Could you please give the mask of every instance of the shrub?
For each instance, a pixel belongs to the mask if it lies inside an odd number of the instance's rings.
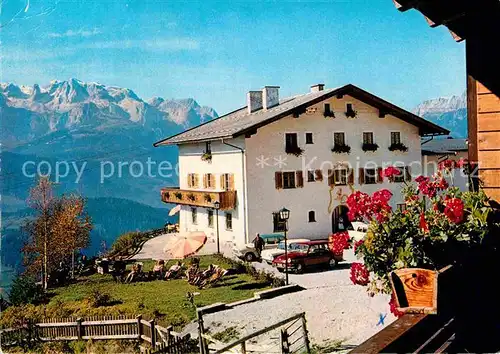
[[[136,232],[130,232],[122,235],[117,238],[113,244],[109,252],[108,251],[108,256],[112,257],[117,256],[127,256],[132,255],[135,250],[139,247],[141,243],[147,240],[149,238],[144,233]]]
[[[36,304],[40,302],[44,299],[44,293],[42,287],[36,283],[36,279],[32,276],[26,275],[20,275],[13,281],[10,293],[9,294],[9,299],[12,304],[16,306],[24,304]]]
[[[375,151],[379,148],[378,144],[374,143],[363,143],[362,148],[363,151],[365,152],[370,151],[374,152]]]
[[[90,293],[87,297],[86,299],[90,307],[96,308],[98,307],[105,306],[109,305],[112,301],[111,297],[108,293],[104,292],[99,289],[95,288]]]
[[[206,152],[202,155],[201,160],[204,161],[211,162],[212,158],[212,154],[210,152]]]

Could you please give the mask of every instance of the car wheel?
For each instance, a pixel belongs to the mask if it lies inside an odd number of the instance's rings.
[[[247,262],[251,262],[255,261],[256,258],[254,254],[250,252],[249,252],[245,254],[245,257],[244,257]]]
[[[296,273],[298,274],[302,274],[304,271],[304,265],[302,263],[298,263],[296,267]]]
[[[330,269],[333,269],[337,267],[338,263],[338,261],[333,258],[332,257],[329,261],[328,265]]]

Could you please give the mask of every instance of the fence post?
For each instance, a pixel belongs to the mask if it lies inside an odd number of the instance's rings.
[[[170,346],[172,341],[172,335],[171,333],[173,329],[173,326],[169,326],[165,329],[167,330],[166,337],[167,335],[166,341],[167,339],[167,346]]]
[[[142,318],[142,315],[139,315],[135,318],[137,318],[137,326],[138,338],[140,341],[142,334],[142,326],[141,322]]]
[[[206,343],[204,336],[203,338],[204,332],[203,315],[201,311],[198,309],[197,310],[198,330],[199,340],[200,354],[208,354],[209,352]]]
[[[282,329],[281,332],[280,338],[281,344],[281,353],[284,354],[289,354],[289,350],[288,335],[286,329]]]
[[[241,343],[241,352],[242,354],[246,354],[247,353],[246,348],[246,343],[245,341]]]
[[[310,352],[310,344],[308,336],[308,332],[306,322],[305,312],[302,315],[302,327],[304,339],[305,349],[306,347],[306,353],[309,354]]]
[[[155,321],[154,319],[149,321],[151,330],[151,343],[152,349],[156,349],[156,334]]]
[[[78,340],[82,340],[83,335],[82,318],[78,318],[76,319],[77,327],[77,334]]]

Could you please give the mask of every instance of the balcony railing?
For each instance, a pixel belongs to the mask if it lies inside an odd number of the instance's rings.
[[[198,190],[180,189],[178,187],[162,188],[161,191],[161,198],[163,202],[167,203],[187,205],[199,207],[213,208],[216,201],[220,202],[220,210],[230,210],[235,208],[236,204],[236,191],[210,191],[206,190],[202,191]]]

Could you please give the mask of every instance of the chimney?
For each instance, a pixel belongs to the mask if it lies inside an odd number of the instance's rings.
[[[316,84],[311,86],[311,93],[313,93],[317,92],[322,91],[324,90],[324,86],[326,85],[322,84]]]
[[[279,103],[279,86],[265,86],[262,90],[262,97],[263,107],[264,109],[268,109],[278,105]]]
[[[247,109],[249,114],[256,111],[263,108],[263,92],[261,91],[249,91],[247,94]]]

